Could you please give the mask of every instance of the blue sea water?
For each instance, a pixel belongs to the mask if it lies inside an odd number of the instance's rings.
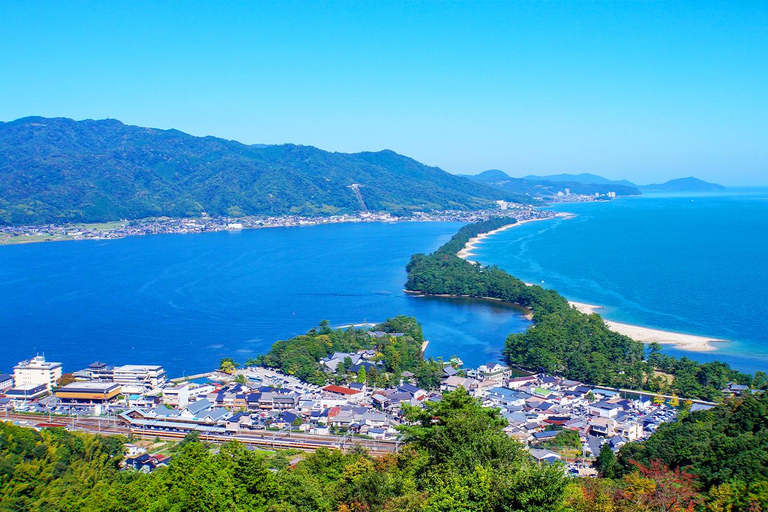
[[[450,238],[462,225],[457,223],[402,223],[398,224],[342,224],[310,227],[251,230],[202,234],[145,236],[106,241],[83,241],[4,246],[0,248],[0,370],[7,373],[15,363],[41,351],[50,360],[64,362],[66,372],[77,370],[98,359],[111,364],[163,364],[173,377],[207,371],[216,366],[221,357],[231,356],[240,361],[267,351],[273,342],[306,332],[324,318],[336,325],[380,320],[400,314],[418,317],[430,342],[427,355],[450,357],[455,353],[471,366],[498,359],[507,333],[524,330],[530,323],[509,305],[458,299],[414,297],[404,294],[405,266],[412,253],[432,251]]]
[[[746,189],[704,194],[655,194],[604,202],[560,204],[555,210],[574,213],[577,217],[525,224],[490,237],[476,249],[474,260],[499,266],[524,280],[555,289],[570,299],[605,306],[601,314],[608,319],[655,328],[732,340],[717,344],[718,351],[703,354],[667,348],[668,353],[678,356],[684,355],[701,361],[722,360],[744,371],[768,370],[768,189]]]

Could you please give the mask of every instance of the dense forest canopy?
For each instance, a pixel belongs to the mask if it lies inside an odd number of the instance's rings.
[[[332,381],[339,383],[348,382],[353,376],[347,373],[348,367],[340,369],[333,375],[323,371],[319,361],[335,352],[355,352],[359,350],[374,350],[375,354],[371,361],[379,364],[364,375],[371,385],[392,386],[400,384],[402,372],[409,371],[414,374],[419,384],[427,388],[437,387],[443,365],[437,360],[425,360],[421,349],[424,339],[421,326],[413,317],[397,316],[375,326],[369,330],[351,327],[344,329],[331,329],[327,321],[323,321],[319,327],[311,330],[306,334],[275,343],[268,353],[245,363],[275,368],[308,382],[319,385]],[[375,337],[369,335],[371,331],[399,335]]]
[[[30,117],[0,124],[0,224],[25,224],[89,222],[162,216],[182,217],[206,214],[222,216],[302,214],[307,216],[360,212],[360,206],[349,185],[357,182],[369,210],[403,214],[416,210],[452,209],[463,210],[491,207],[494,200],[531,201],[525,197],[462,178],[390,151],[349,154],[327,152],[313,147],[292,145],[248,145],[213,137],[195,137],[176,130],[162,130],[125,125],[116,120],[78,121],[62,118]]]

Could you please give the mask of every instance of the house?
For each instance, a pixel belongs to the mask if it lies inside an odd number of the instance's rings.
[[[126,443],[123,445],[126,451],[126,457],[134,457],[146,453],[146,449],[131,443]]]
[[[326,371],[333,372],[337,372],[338,365],[343,364],[344,360],[348,358],[350,361],[352,366],[360,362],[362,358],[362,354],[354,353],[336,352],[331,355],[321,360],[320,363]]]
[[[426,390],[422,389],[417,386],[411,384],[402,384],[396,388],[400,391],[409,393],[418,400],[422,398],[427,394]]]
[[[466,378],[455,375],[445,379],[441,385],[441,390],[452,391],[462,387],[466,390],[471,390],[477,387],[478,381],[472,378]]]
[[[538,383],[538,379],[535,375],[526,376],[513,378],[508,381],[508,387],[512,389],[519,389],[525,386]]]
[[[552,429],[551,431],[545,431],[535,432],[533,435],[534,440],[541,441],[555,438],[560,432]]]
[[[344,396],[350,398],[363,393],[359,390],[351,389],[351,388],[334,385],[329,385],[322,388],[323,391],[336,395]]]
[[[170,457],[166,457],[158,455],[149,455],[145,453],[138,456],[126,458],[125,463],[125,468],[149,473],[162,466],[167,466],[170,461]]]
[[[606,418],[612,418],[616,417],[618,413],[622,410],[622,406],[620,404],[607,401],[600,401],[589,405],[589,412],[594,415]]]
[[[589,430],[591,435],[601,437],[609,437],[614,435],[615,422],[611,419],[606,417],[599,417],[589,420]]]
[[[458,370],[452,366],[448,365],[447,365],[443,367],[442,372],[444,378],[446,378],[454,376],[458,374],[460,370]]]
[[[510,377],[511,373],[511,369],[509,367],[496,363],[488,363],[479,366],[472,376],[480,380],[490,379],[496,381],[501,382]]]
[[[545,462],[549,464],[553,464],[557,462],[562,460],[560,455],[552,451],[544,449],[531,449],[530,454],[532,457],[540,462]]]

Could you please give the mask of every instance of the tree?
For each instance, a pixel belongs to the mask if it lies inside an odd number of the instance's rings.
[[[479,465],[496,463],[500,461],[512,461],[524,458],[521,445],[508,437],[502,429],[508,424],[500,415],[497,409],[485,408],[462,387],[455,391],[444,393],[441,401],[424,403],[423,408],[407,405],[403,406],[404,418],[407,423],[398,428],[404,433],[405,442],[427,453],[432,464],[448,464],[457,470],[470,470]]]
[[[358,371],[357,378],[357,382],[363,385],[366,381],[366,372],[365,367],[361,365]]]
[[[236,369],[239,365],[230,357],[226,357],[221,359],[219,369],[221,372],[230,374],[234,373]]]
[[[768,375],[764,372],[759,370],[754,373],[751,385],[753,389],[765,389],[768,385]]]
[[[694,476],[679,468],[672,470],[656,459],[647,466],[634,462],[632,463],[639,469],[639,473],[633,473],[624,477],[625,487],[621,494],[623,498],[638,504],[662,511],[692,511],[696,505],[702,502],[702,496],[698,495],[696,482]]]
[[[321,320],[319,324],[320,329],[319,330],[319,334],[322,335],[327,335],[332,333],[334,331],[330,328],[330,324],[328,320]]]
[[[66,385],[76,381],[75,376],[71,373],[65,373],[57,380],[56,385],[56,387],[62,387]]]
[[[653,403],[660,406],[661,404],[662,406],[665,402],[665,399],[660,395],[656,395],[655,397],[654,395]]]
[[[374,387],[377,385],[378,373],[376,366],[371,366],[370,370],[367,373],[367,377],[366,375],[368,385],[372,387]]]
[[[672,407],[678,407],[680,406],[680,402],[677,396],[673,393],[672,397],[669,402],[669,405]]]
[[[601,449],[599,454],[595,462],[595,465],[601,477],[606,478],[614,478],[619,470],[619,466],[617,462],[615,454],[607,444],[604,444]]]
[[[241,374],[236,375],[234,381],[239,384],[243,385],[247,384],[248,380],[244,374],[240,373]]]
[[[591,389],[587,394],[586,397],[587,401],[591,403],[595,401],[597,399]]]

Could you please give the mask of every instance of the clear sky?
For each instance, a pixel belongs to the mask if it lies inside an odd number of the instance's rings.
[[[0,121],[33,115],[118,119],[126,123],[231,138],[247,143],[295,143],[348,152],[388,148],[455,173],[474,173],[497,167],[516,177],[531,173],[589,172],[646,183],[690,175],[731,185],[768,184],[768,2],[707,1],[431,2],[91,2],[29,2],[0,1]]]

